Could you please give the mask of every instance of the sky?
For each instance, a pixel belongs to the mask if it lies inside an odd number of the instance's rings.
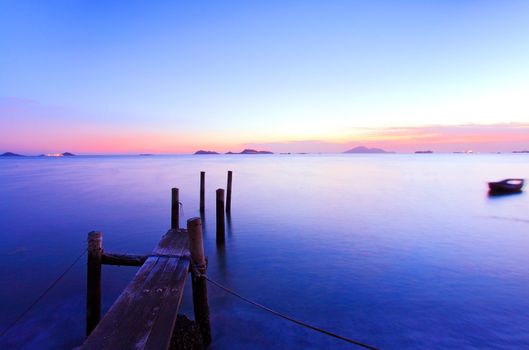
[[[0,152],[10,151],[28,154],[69,151],[84,154],[188,153],[196,150],[237,151],[250,147],[281,152],[341,152],[358,145],[382,147],[390,151],[411,152],[415,150],[505,152],[529,148],[529,1],[423,0],[269,1],[46,1],[0,0]]]

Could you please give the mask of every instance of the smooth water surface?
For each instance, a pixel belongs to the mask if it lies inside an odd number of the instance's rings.
[[[86,248],[86,234],[93,229],[103,231],[105,250],[124,253],[149,253],[170,225],[170,187],[179,187],[183,207],[181,222],[198,215],[199,171],[206,171],[205,241],[210,277],[248,297],[291,316],[329,330],[384,349],[447,349],[462,348],[517,349],[529,347],[529,194],[488,198],[486,182],[511,177],[529,178],[529,158],[525,155],[223,155],[215,156],[94,157],[0,159],[0,327],[4,328],[21,312]],[[214,349],[286,349],[355,348],[347,344],[292,324],[244,303],[209,284]],[[82,343],[84,334],[86,260],[84,256],[57,286],[0,341],[1,349],[69,349]],[[225,187],[227,169],[234,171],[233,211],[227,223],[226,245],[218,248],[215,242],[214,189]],[[137,271],[137,267],[103,267],[103,304],[106,311]],[[191,297],[187,289],[181,311],[192,317]]]

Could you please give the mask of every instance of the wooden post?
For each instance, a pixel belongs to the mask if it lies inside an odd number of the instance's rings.
[[[226,203],[226,212],[229,213],[231,212],[231,203],[232,183],[232,171],[228,171],[227,180],[227,184]]]
[[[202,171],[200,173],[200,212],[203,213],[205,209],[204,210],[205,206],[205,173],[206,172]]]
[[[202,224],[200,218],[196,217],[187,220],[187,227],[189,238],[189,246],[193,267],[191,268],[192,274],[192,286],[195,320],[199,327],[205,347],[211,343],[211,332],[209,310],[207,291],[206,271],[207,269],[202,237]]]
[[[179,189],[177,188],[172,188],[171,212],[171,229],[179,229]]]
[[[88,234],[88,248],[87,271],[87,280],[86,319],[86,335],[88,336],[98,324],[101,316],[101,273],[102,251],[102,233],[100,232],[93,231]]]
[[[217,243],[224,243],[225,239],[225,232],[224,199],[224,189],[217,189],[216,192],[216,239]]]

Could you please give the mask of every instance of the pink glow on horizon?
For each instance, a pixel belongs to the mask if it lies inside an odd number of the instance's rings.
[[[200,149],[222,152],[232,151],[237,152],[245,148],[252,148],[277,152],[306,152],[339,153],[359,145],[382,148],[389,151],[402,152],[410,152],[427,149],[439,152],[465,151],[470,149],[483,152],[506,152],[529,149],[529,124],[512,123],[485,125],[473,124],[461,125],[374,128],[370,129],[362,128],[352,129],[357,133],[346,138],[349,141],[315,140],[257,142],[247,142],[256,136],[250,132],[215,132],[206,128],[197,130],[167,128],[166,130],[129,124],[123,125],[116,125],[101,118],[97,120],[82,115],[72,118],[72,112],[58,107],[45,107],[34,101],[15,99],[0,99],[0,150],[26,154],[69,152],[84,154],[192,153]],[[273,134],[259,139],[274,138]]]
[[[183,153],[192,153],[197,150],[196,141],[182,135],[178,135],[132,132],[87,130],[85,127],[77,130],[57,130],[44,134],[36,131],[26,132],[23,136],[15,135],[0,140],[0,149],[3,149],[26,154],[36,154],[52,152],[62,152],[66,151],[81,154],[125,154],[148,153],[170,154]],[[211,144],[210,148],[219,148],[226,146],[219,144]]]
[[[338,153],[359,145],[382,148],[389,151],[400,152],[410,152],[427,149],[440,152],[464,151],[470,149],[483,152],[508,152],[529,148],[529,128],[525,126],[484,126],[462,127],[453,126],[382,130],[362,137],[355,137],[353,142],[342,143],[322,141],[303,141],[256,143],[229,143],[221,135],[205,137],[195,137],[181,133],[165,133],[143,132],[131,130],[100,129],[86,126],[66,127],[55,126],[48,130],[40,123],[35,123],[30,127],[26,127],[23,133],[15,132],[4,135],[0,141],[0,150],[30,154],[60,152],[66,151],[83,154],[111,154],[164,153],[168,154],[185,153],[192,153],[199,149],[212,150],[220,152],[239,151],[246,147],[277,152],[309,152]]]

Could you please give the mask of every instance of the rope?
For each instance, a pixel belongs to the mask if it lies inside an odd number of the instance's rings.
[[[205,266],[199,266],[192,263],[191,267],[193,274],[198,277],[203,277],[212,284],[230,294],[246,302],[270,313],[277,316],[307,328],[338,339],[357,346],[372,350],[380,350],[377,348],[334,333],[303,322],[281,313],[249,299],[224,286],[217,282],[212,280],[206,275],[200,272],[201,270],[205,270]],[[88,251],[84,250],[58,277],[14,320],[0,333],[0,339],[11,329],[17,324],[53,289],[87,252]],[[182,256],[168,255],[160,255],[163,257],[180,257]]]
[[[179,208],[181,209],[180,214],[180,215],[178,216],[183,217],[185,216],[184,211],[183,203],[182,202],[178,202]]]
[[[56,278],[29,306],[21,313],[21,314],[2,331],[0,335],[0,338],[4,336],[8,331],[24,318],[25,315],[30,311],[51,291],[64,276],[68,273],[87,251],[85,249],[57,278]]]
[[[228,293],[248,303],[264,310],[277,316],[302,326],[310,329],[344,341],[367,349],[374,350],[380,350],[373,346],[362,343],[354,340],[331,332],[308,324],[304,322],[298,320],[294,318],[271,309],[263,305],[244,297],[230,289],[210,279],[207,275],[201,274],[197,275],[198,276],[207,278],[206,280]]]

